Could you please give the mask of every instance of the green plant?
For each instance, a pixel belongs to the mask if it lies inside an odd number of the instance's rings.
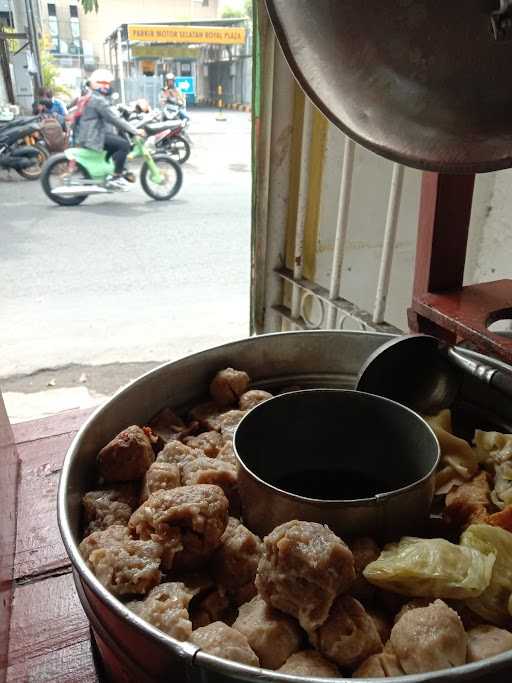
[[[235,8],[229,5],[225,6],[222,12],[222,18],[252,18],[252,0],[245,0],[243,8]]]
[[[226,6],[225,6],[222,12],[221,18],[238,18],[243,16],[243,13],[241,9],[237,9],[228,5]]]
[[[58,68],[51,54],[45,46],[44,42],[40,42],[40,56],[41,74],[43,87],[51,90],[55,96],[62,95],[66,97],[71,97],[71,93],[68,88],[62,85],[57,82],[58,74]]]
[[[98,0],[81,0],[81,4],[84,12],[87,13],[94,12],[92,11],[98,12],[99,6]]]

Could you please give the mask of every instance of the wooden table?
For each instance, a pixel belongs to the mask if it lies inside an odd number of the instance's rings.
[[[66,412],[44,419],[14,425],[13,430],[20,466],[18,478],[17,523],[14,565],[14,593],[12,606],[6,680],[10,683],[19,682],[98,683],[100,679],[96,671],[90,639],[88,623],[75,591],[69,560],[61,541],[57,523],[56,502],[60,469],[68,446],[91,409]]]
[[[101,667],[91,645],[89,625],[76,594],[69,561],[60,538],[57,522],[57,493],[60,470],[67,449],[78,429],[93,409],[65,412],[51,417],[12,426],[20,466],[17,493],[17,526],[14,553],[14,591],[12,606],[6,676],[7,683],[105,683],[105,678],[98,672]],[[510,674],[502,672],[486,678],[486,683],[501,683],[510,680]],[[0,669],[0,683],[4,679]]]

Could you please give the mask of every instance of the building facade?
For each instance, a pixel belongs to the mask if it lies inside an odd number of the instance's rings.
[[[84,48],[84,67],[88,70],[108,64],[109,60],[105,50],[105,40],[120,24],[158,23],[187,20],[209,20],[218,18],[219,12],[219,0],[147,0],[143,2],[137,0],[99,0],[99,12],[85,14],[80,8],[79,13],[82,41]]]

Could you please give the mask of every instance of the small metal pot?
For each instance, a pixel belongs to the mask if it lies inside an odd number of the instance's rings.
[[[281,523],[295,519],[324,523],[342,537],[369,535],[381,541],[387,541],[408,534],[420,535],[423,525],[427,522],[435,488],[435,473],[440,457],[439,444],[431,428],[418,414],[392,400],[366,393],[339,389],[312,389],[279,395],[258,405],[243,418],[235,432],[234,446],[239,462],[239,485],[244,521],[251,530],[263,537]]]
[[[63,465],[58,494],[58,518],[63,541],[71,561],[78,594],[90,622],[110,680],[116,683],[230,683],[237,681],[264,683],[303,683],[303,678],[249,667],[209,655],[191,643],[176,641],[142,620],[105,589],[86,565],[78,549],[81,536],[81,495],[96,486],[96,456],[101,447],[126,426],[146,423],[163,407],[185,408],[205,397],[212,377],[221,367],[238,367],[248,372],[256,386],[272,390],[287,385],[299,385],[304,388],[353,388],[359,370],[366,359],[376,348],[390,339],[390,335],[356,332],[312,331],[262,335],[224,345],[165,364],[147,373],[119,391],[89,417],[71,444]],[[465,383],[454,417],[463,428],[466,417],[470,424],[512,432],[512,407],[497,393],[470,380]],[[465,683],[472,680],[481,683],[503,683],[512,677],[512,653],[507,653],[488,660],[445,671],[407,677],[408,683]],[[484,359],[500,368],[507,367],[498,361]],[[334,683],[333,679],[316,679],[315,683]],[[391,678],[389,683],[402,683],[403,678]]]

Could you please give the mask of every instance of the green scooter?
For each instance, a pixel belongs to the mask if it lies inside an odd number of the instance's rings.
[[[111,159],[107,159],[105,151],[98,151],[85,148],[68,148],[62,153],[51,156],[43,167],[41,181],[44,192],[55,203],[65,206],[73,206],[81,204],[89,195],[119,192],[119,189],[109,184],[108,178],[114,173],[114,165]],[[161,201],[172,199],[179,191],[183,180],[183,173],[180,165],[167,155],[162,153],[154,154],[155,138],[153,136],[145,140],[135,137],[132,143],[132,150],[127,160],[143,157],[144,161],[140,171],[140,181],[143,189],[153,199]]]

